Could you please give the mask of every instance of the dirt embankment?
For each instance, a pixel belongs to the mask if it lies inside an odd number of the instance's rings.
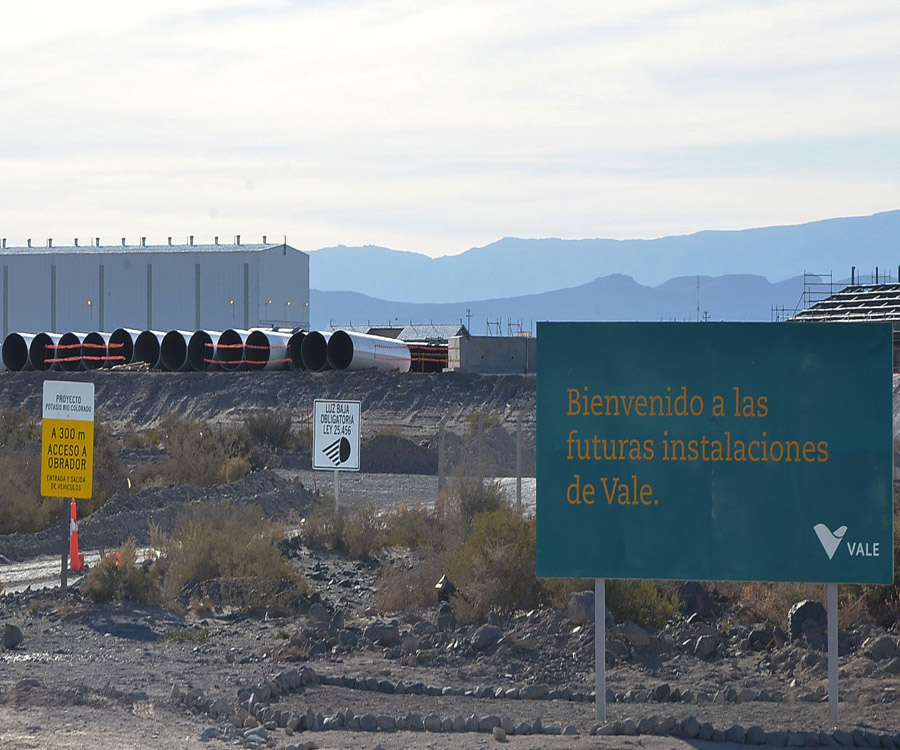
[[[436,439],[442,419],[447,430],[459,434],[467,434],[474,411],[491,415],[494,422],[514,427],[517,414],[522,414],[524,431],[534,434],[535,408],[535,377],[530,375],[474,375],[450,373],[422,374],[385,373],[373,371],[310,373],[306,372],[182,373],[97,371],[73,374],[52,372],[0,373],[0,410],[25,406],[38,420],[43,381],[51,378],[94,382],[95,386],[96,419],[109,425],[116,434],[157,425],[171,414],[222,423],[239,423],[257,409],[289,410],[296,428],[309,425],[314,399],[361,400],[363,417],[362,436],[392,434],[418,440]]]

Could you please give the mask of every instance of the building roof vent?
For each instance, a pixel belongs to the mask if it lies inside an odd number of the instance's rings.
[[[267,244],[267,236],[265,235],[263,235],[262,240],[264,245]]]
[[[172,237],[170,236],[168,236],[167,241],[168,241],[168,245],[171,246],[172,244]]]
[[[30,248],[32,247],[32,241],[30,237],[28,240],[27,238],[27,247]]]
[[[146,236],[142,236],[140,239],[141,248],[142,247],[146,247]]]
[[[74,238],[74,247],[78,247],[79,246],[79,242],[78,238]]]
[[[220,237],[216,236],[214,238],[214,244],[217,245],[219,244],[219,238]]]
[[[48,248],[52,248],[52,238],[48,238],[47,241],[47,246]]]
[[[240,234],[236,234],[238,235],[235,235],[235,245],[239,246],[241,243],[240,238]]]
[[[191,246],[193,246],[194,242],[194,235],[189,235],[189,239],[188,237],[190,247]]]
[[[100,242],[100,237],[96,237],[95,240],[96,247],[98,247],[99,248],[101,243]]]
[[[2,244],[2,249],[6,249],[6,242],[7,242],[6,238],[2,238],[1,240],[0,238],[0,244]]]
[[[126,239],[127,238],[123,237],[121,239],[121,244],[123,247],[126,246]]]

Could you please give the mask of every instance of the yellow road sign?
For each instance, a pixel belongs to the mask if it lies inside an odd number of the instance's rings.
[[[49,497],[68,497],[86,499],[92,496],[93,452],[93,424],[94,384],[54,381],[45,381],[43,391],[41,485],[41,495]]]

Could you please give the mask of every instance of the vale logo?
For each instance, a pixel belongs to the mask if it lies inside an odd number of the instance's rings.
[[[829,559],[832,559],[840,544],[847,530],[847,526],[841,526],[834,531],[831,531],[828,526],[822,523],[818,523],[813,527]]]
[[[841,526],[833,531],[826,525],[818,522],[813,528],[829,560],[833,559],[841,544],[847,532],[847,526]],[[879,557],[879,542],[846,541],[847,550],[851,557]]]

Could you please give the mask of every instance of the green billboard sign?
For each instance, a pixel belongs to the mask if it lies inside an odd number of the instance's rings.
[[[885,583],[893,581],[892,424],[892,328],[890,324],[618,323],[543,323],[538,325],[537,428],[537,571],[540,576],[570,577]]]

